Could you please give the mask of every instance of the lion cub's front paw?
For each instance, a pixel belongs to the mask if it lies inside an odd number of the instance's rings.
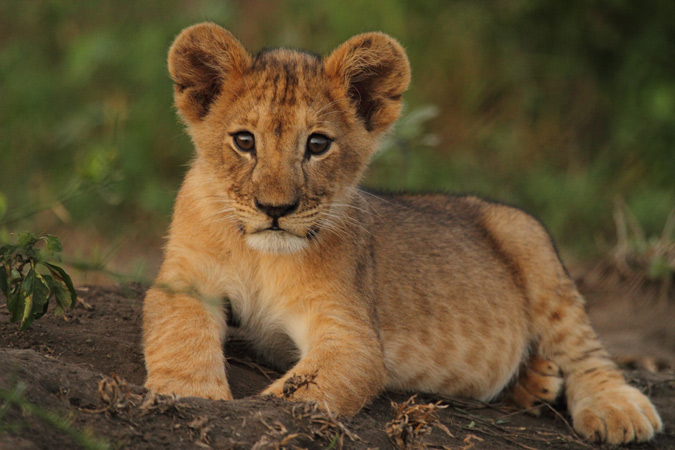
[[[647,397],[635,388],[627,385],[623,385],[617,388],[598,393],[579,402],[574,408],[572,415],[574,429],[584,438],[596,441],[603,441],[613,444],[621,444],[634,441],[641,442],[650,439],[654,434],[662,429],[662,422],[657,412]]]
[[[221,382],[201,383],[171,379],[149,378],[145,384],[147,389],[159,394],[170,395],[175,395],[179,397],[198,397],[215,400],[232,400],[233,398],[227,382]]]

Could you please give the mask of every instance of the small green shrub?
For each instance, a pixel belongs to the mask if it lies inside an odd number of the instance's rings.
[[[71,279],[64,269],[48,261],[48,259],[57,259],[62,249],[62,245],[57,237],[49,235],[37,237],[27,231],[18,235],[17,244],[8,243],[0,247],[0,291],[5,295],[12,322],[20,321],[20,330],[24,330],[35,320],[43,316],[47,312],[50,299],[56,300],[56,314],[63,314],[66,309],[72,308],[77,300],[77,296]],[[37,248],[40,244],[44,248]],[[46,256],[42,253],[46,250]]]
[[[622,200],[617,198],[614,215],[617,231],[617,243],[612,253],[615,265],[621,274],[628,275],[638,275],[647,280],[665,282],[669,287],[671,280],[675,279],[675,209],[672,210],[667,219],[661,235],[657,236],[648,236],[640,223]]]

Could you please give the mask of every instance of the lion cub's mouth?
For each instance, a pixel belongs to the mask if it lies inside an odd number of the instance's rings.
[[[285,254],[298,252],[304,250],[308,245],[308,239],[304,236],[299,236],[288,230],[277,226],[272,226],[246,235],[245,239],[248,246],[255,250],[265,253]]]
[[[282,232],[286,232],[288,231],[282,228],[277,225],[273,225],[261,231],[275,231]]]

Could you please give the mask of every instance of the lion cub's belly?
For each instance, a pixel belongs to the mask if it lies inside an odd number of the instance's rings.
[[[460,336],[451,330],[444,330],[447,332],[432,338],[423,332],[408,339],[401,335],[390,336],[383,333],[385,357],[385,363],[389,373],[388,388],[443,393],[449,395],[457,395],[486,400],[494,398],[513,378],[527,350],[527,344],[523,333],[513,333],[511,339],[494,336],[486,336],[478,333]]]
[[[380,331],[383,342],[385,361],[389,376],[388,387],[396,389],[415,390],[464,396],[486,400],[493,398],[513,379],[528,349],[528,326],[526,316],[523,312],[519,292],[504,285],[501,291],[487,289],[485,293],[478,289],[470,296],[458,295],[421,302],[427,305],[407,304],[402,315],[399,309],[397,318],[387,317],[388,308],[384,308]]]

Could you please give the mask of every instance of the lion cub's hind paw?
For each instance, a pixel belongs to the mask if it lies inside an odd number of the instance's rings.
[[[561,394],[563,386],[563,381],[562,374],[558,366],[554,363],[535,355],[531,359],[529,363],[511,390],[511,401],[521,408],[526,410],[530,414],[537,416],[541,413],[539,404],[544,403],[553,403]]]
[[[624,385],[617,389],[600,393],[583,400],[575,407],[572,415],[574,428],[580,435],[588,440],[606,442],[610,444],[622,444],[635,441],[642,442],[651,439],[654,434],[662,430],[662,422],[657,412],[647,397],[634,387]]]

